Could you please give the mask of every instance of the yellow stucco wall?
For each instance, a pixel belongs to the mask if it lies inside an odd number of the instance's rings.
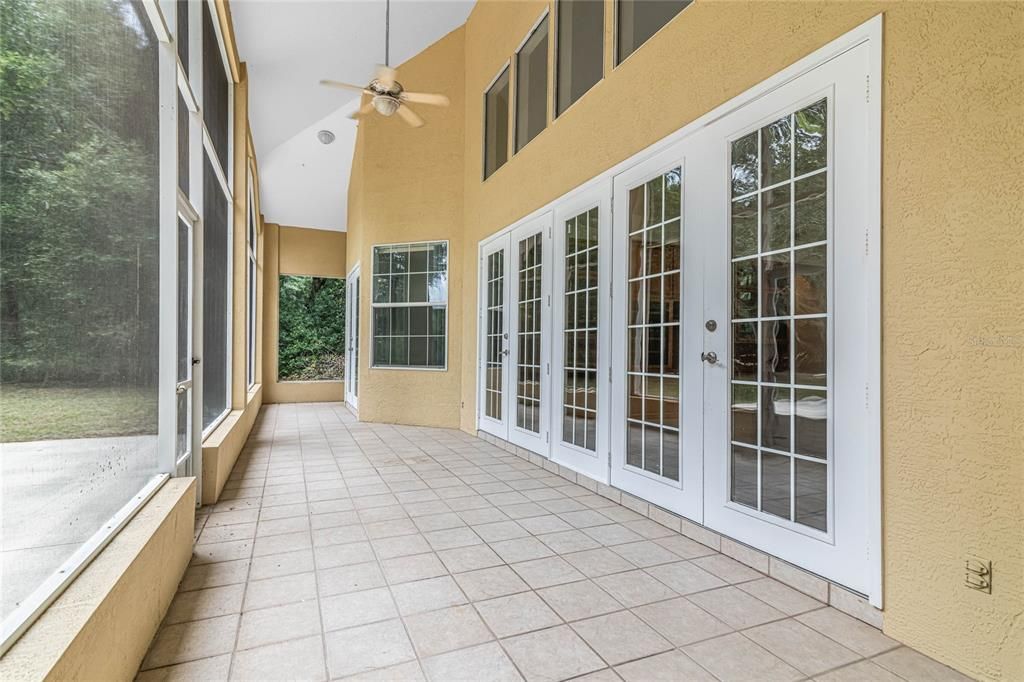
[[[699,0],[613,71],[610,57],[611,5],[607,5],[606,77],[485,182],[481,182],[482,93],[549,3],[482,1],[473,10],[459,38],[454,33],[402,66],[401,78],[416,89],[444,91],[453,97],[452,115],[462,106],[462,155],[450,153],[457,126],[428,115],[428,127],[410,132],[393,120],[362,122],[350,190],[350,264],[361,258],[368,283],[369,244],[460,235],[462,257],[451,261],[452,354],[447,379],[415,373],[370,371],[360,386],[360,417],[369,420],[451,425],[451,408],[461,402],[460,427],[475,429],[476,248],[479,241],[663,137],[879,13],[884,13],[882,291],[884,624],[889,634],[972,675],[994,679],[1024,679],[1024,416],[1019,408],[1024,374],[1024,320],[1018,304],[1024,287],[1024,5],[1015,3],[757,2]],[[963,588],[963,561],[970,552],[994,561],[995,592],[986,595]],[[446,87],[455,88],[464,73],[464,96],[458,101]],[[361,345],[369,349],[369,325],[364,323]],[[461,171],[461,189],[449,183]],[[452,212],[461,203],[461,221]]]
[[[358,402],[360,418],[369,421],[459,427],[460,419],[461,364],[466,345],[463,331],[474,316],[464,304],[462,269],[476,259],[476,245],[464,240],[462,193],[464,178],[463,158],[465,98],[462,67],[464,30],[460,27],[399,68],[402,85],[413,91],[444,93],[452,100],[449,108],[414,106],[427,125],[415,130],[397,118],[368,117],[360,122],[354,165],[355,179],[350,189],[349,232],[349,266],[361,263],[362,291],[360,337],[360,378]],[[423,370],[371,369],[370,332],[372,266],[371,253],[373,244],[449,239],[449,303],[448,370]]]
[[[264,226],[264,246],[265,250],[264,269],[266,286],[264,291],[263,312],[265,323],[262,328],[264,354],[262,371],[264,403],[278,403],[344,401],[344,381],[277,382],[279,317],[279,276],[283,274],[346,278],[346,233],[285,226],[269,223]]]

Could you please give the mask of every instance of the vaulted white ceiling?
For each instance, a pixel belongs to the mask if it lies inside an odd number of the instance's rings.
[[[358,104],[358,93],[324,88],[317,84],[323,77],[362,85],[371,79],[375,65],[384,62],[385,0],[233,0],[231,6],[240,57],[248,65],[250,117],[261,177],[261,207],[268,222],[340,231],[346,229],[347,192],[357,124],[346,117]],[[466,21],[474,0],[391,0],[390,64],[401,64]],[[315,135],[323,128],[337,135],[334,144],[322,145]]]

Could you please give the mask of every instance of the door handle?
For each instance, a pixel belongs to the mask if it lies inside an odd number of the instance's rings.
[[[201,363],[201,359],[197,357],[193,357],[191,361],[191,363],[193,366],[197,365]]]
[[[702,352],[701,356],[701,360],[708,363],[710,365],[715,365],[718,360],[717,353],[713,352]]]

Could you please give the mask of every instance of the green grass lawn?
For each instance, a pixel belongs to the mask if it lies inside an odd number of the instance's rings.
[[[153,389],[100,388],[62,388],[13,385],[0,386],[0,442],[23,442],[27,441],[149,434],[155,433],[157,426],[157,398]]]

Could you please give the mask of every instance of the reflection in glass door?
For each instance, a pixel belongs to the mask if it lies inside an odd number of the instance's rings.
[[[552,320],[557,329],[552,336],[551,394],[553,399],[552,459],[604,483],[608,482],[607,436],[609,395],[608,368],[609,354],[607,330],[610,325],[609,291],[610,269],[607,228],[610,223],[610,183],[604,182],[561,201],[556,207],[552,244],[553,290]]]
[[[479,278],[479,338],[478,421],[481,429],[535,452],[547,455],[548,443],[550,365],[548,356],[550,313],[550,295],[546,261],[550,258],[550,213],[530,221],[493,238],[482,245]]]
[[[511,253],[514,257],[514,278],[510,293],[510,308],[513,312],[510,322],[510,333],[513,340],[510,350],[510,364],[513,369],[514,403],[509,435],[510,442],[547,456],[549,442],[547,405],[550,399],[550,366],[548,357],[550,313],[550,297],[548,275],[550,253],[551,213],[537,219],[531,220],[511,231]]]
[[[613,331],[616,345],[613,355],[614,406],[612,417],[612,484],[659,505],[698,520],[701,514],[700,361],[685,362],[685,348],[695,348],[700,340],[700,262],[695,248],[684,248],[682,148],[677,145],[619,175],[614,180],[615,222],[618,239],[615,255]],[[687,299],[683,291],[693,292]]]
[[[731,143],[732,344],[731,393],[732,416],[730,500],[735,503],[826,533],[828,529],[828,347],[827,132],[828,102],[825,98],[756,129]]]
[[[879,448],[872,435],[877,413],[877,340],[870,322],[877,313],[877,262],[868,250],[879,214],[871,189],[878,174],[867,162],[871,109],[863,94],[870,61],[868,44],[861,44],[708,125],[688,143],[687,167],[702,169],[692,174],[684,217],[705,223],[704,316],[719,323],[703,331],[702,350],[722,360],[704,364],[704,521],[711,528],[877,599],[877,550],[872,548],[873,513],[878,513],[871,463]]]

